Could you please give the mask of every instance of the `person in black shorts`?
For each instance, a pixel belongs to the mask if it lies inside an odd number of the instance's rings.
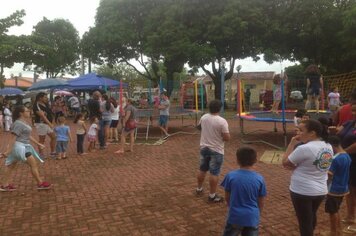
[[[306,90],[307,96],[307,100],[305,105],[305,109],[307,110],[311,109],[311,103],[314,102],[317,113],[319,112],[319,100],[320,92],[323,87],[323,80],[319,69],[317,65],[312,64],[307,67],[305,71],[305,75],[307,80],[307,86]]]

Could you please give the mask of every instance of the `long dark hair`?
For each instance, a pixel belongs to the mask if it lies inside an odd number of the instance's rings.
[[[82,113],[78,113],[75,118],[74,121],[74,123],[77,123],[83,116],[83,114]]]
[[[106,101],[105,106],[105,108],[108,112],[110,110],[111,104],[109,100],[109,97],[105,94],[102,96],[105,101]]]
[[[12,113],[12,118],[13,122],[14,122],[20,118],[21,116],[20,112],[21,113],[24,113],[26,108],[25,107],[24,105],[17,105],[16,107],[15,105],[14,111]]]
[[[328,142],[328,128],[327,126],[322,124],[320,121],[312,119],[308,120],[304,120],[300,123],[303,123],[305,126],[308,132],[314,131],[315,132],[317,137],[321,138],[323,141]]]
[[[110,99],[110,101],[113,105],[115,109],[116,107],[117,109],[118,105],[116,101],[112,96]]]

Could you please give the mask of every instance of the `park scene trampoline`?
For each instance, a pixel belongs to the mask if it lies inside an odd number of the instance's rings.
[[[76,0],[16,1],[3,1],[0,13],[0,236],[214,236],[223,235],[300,236],[341,236],[356,235],[355,204],[356,199],[354,146],[355,142],[356,60],[355,35],[356,1],[314,0],[287,1],[245,0]],[[335,130],[338,137],[327,138]]]

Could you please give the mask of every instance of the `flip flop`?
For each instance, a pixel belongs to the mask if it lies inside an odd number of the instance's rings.
[[[113,153],[118,154],[123,154],[125,152],[121,150],[119,150]]]

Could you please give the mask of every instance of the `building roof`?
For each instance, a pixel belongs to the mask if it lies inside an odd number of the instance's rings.
[[[4,85],[6,87],[13,87],[28,88],[32,86],[33,82],[33,78],[25,77],[18,77],[17,80],[17,87],[16,84],[16,79],[14,78],[6,79]]]

